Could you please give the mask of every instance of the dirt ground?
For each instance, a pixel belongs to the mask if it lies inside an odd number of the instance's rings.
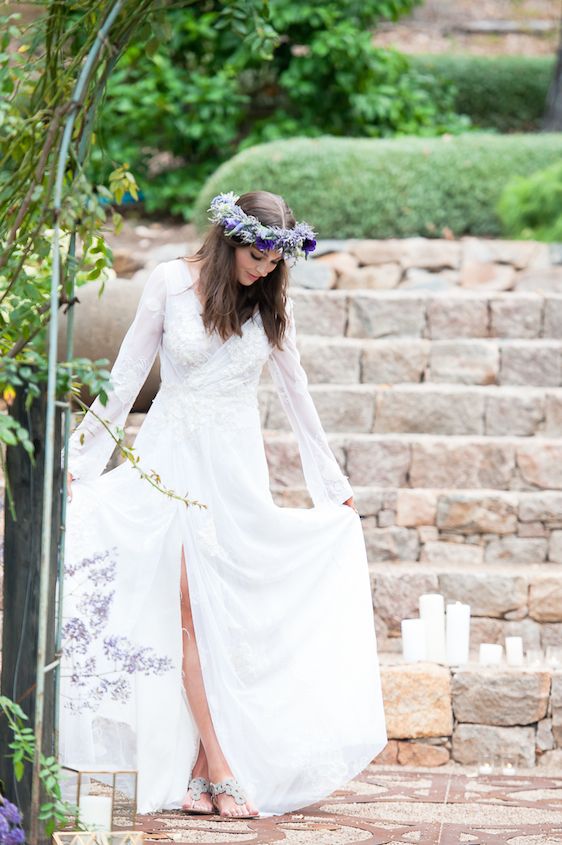
[[[426,0],[410,16],[402,18],[395,24],[383,24],[374,36],[375,43],[381,46],[392,46],[406,53],[434,53],[453,52],[480,55],[548,55],[556,52],[562,8],[558,0],[475,0]],[[488,26],[497,31],[486,32]]]

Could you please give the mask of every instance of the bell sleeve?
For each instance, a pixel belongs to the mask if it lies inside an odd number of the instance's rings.
[[[75,479],[91,480],[102,473],[115,447],[115,442],[100,420],[103,420],[113,433],[124,426],[128,414],[152,366],[161,343],[165,308],[166,291],[165,265],[163,261],[153,269],[144,287],[134,319],[123,340],[110,374],[111,383],[107,392],[108,399],[104,406],[98,396],[92,403],[89,410],[69,438],[68,449],[68,470]]]
[[[297,440],[306,484],[315,507],[327,501],[340,505],[354,494],[346,475],[344,475],[329,445],[318,414],[308,389],[308,381],[306,373],[302,366],[296,342],[296,331],[293,300],[289,297],[287,303],[289,320],[283,343],[283,350],[275,347],[270,354],[267,363],[273,382]]]

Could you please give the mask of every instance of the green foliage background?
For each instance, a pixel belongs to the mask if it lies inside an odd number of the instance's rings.
[[[241,39],[236,25],[247,28],[241,2],[238,17],[233,14],[229,25],[218,25],[219,2],[206,2],[203,8],[171,10],[167,17],[169,37],[164,50],[148,50],[142,38],[129,48],[112,75],[98,125],[97,148],[93,155],[92,180],[102,182],[110,169],[126,160],[144,192],[145,211],[190,216],[192,203],[205,179],[222,163],[242,148],[266,141],[299,136],[359,136],[432,135],[466,129],[468,121],[455,115],[451,91],[446,84],[433,85],[431,79],[406,57],[394,51],[374,48],[370,30],[382,19],[393,19],[411,10],[418,0],[332,0],[320,3],[292,0],[269,0],[270,59],[250,48],[246,39]]]
[[[240,193],[259,186],[284,195],[298,217],[309,221],[323,238],[380,238],[419,235],[439,237],[447,230],[458,236],[465,234],[499,236],[503,230],[495,207],[506,183],[513,174],[527,175],[559,160],[562,155],[562,134],[528,135],[501,135],[482,133],[470,133],[455,137],[432,138],[370,139],[320,138],[273,142],[244,151],[220,167],[206,183],[195,205],[194,221],[203,228],[206,222],[206,210],[213,195],[228,189]]]

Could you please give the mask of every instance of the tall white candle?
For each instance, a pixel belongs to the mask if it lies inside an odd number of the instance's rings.
[[[110,796],[92,795],[84,795],[80,797],[79,806],[80,820],[90,829],[107,832],[111,831],[112,821],[112,800]]]
[[[426,642],[425,625],[423,619],[406,619],[401,621],[402,643],[402,650],[403,656],[406,662],[413,662],[426,660]]]
[[[485,665],[496,665],[502,662],[503,646],[498,644],[481,643],[479,650],[479,663]]]
[[[419,597],[419,608],[420,618],[424,621],[426,633],[427,660],[442,663],[446,663],[445,632],[444,599],[441,594],[425,594]]]
[[[469,659],[470,614],[470,605],[462,603],[458,601],[452,604],[448,604],[446,608],[446,645],[447,663],[451,665],[458,665],[467,663]]]
[[[523,665],[523,642],[521,637],[515,636],[505,637],[506,658],[508,665]]]

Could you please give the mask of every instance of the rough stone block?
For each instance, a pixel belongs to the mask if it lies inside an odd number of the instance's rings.
[[[330,342],[323,339],[319,342],[315,339],[306,336],[298,338],[298,346],[303,367],[306,373],[310,384],[334,383],[339,384],[358,384],[360,380],[360,369],[361,349],[359,344],[334,341]]]
[[[534,441],[518,445],[516,449],[516,460],[523,479],[528,483],[544,489],[562,489],[562,444],[557,442]]]
[[[488,532],[496,534],[506,534],[513,533],[517,527],[517,494],[488,494],[477,492],[453,492],[439,495],[437,503],[436,524],[442,530],[458,531],[464,533],[481,533]]]
[[[543,397],[536,394],[530,395],[512,390],[492,394],[486,397],[485,412],[485,434],[493,436],[532,436],[540,430],[545,418],[545,401]]]
[[[558,295],[551,295],[545,298],[544,309],[544,315],[543,336],[546,338],[554,338],[559,339],[562,335],[562,296]]]
[[[436,341],[432,343],[430,355],[429,370],[430,381],[439,382],[487,385],[496,383],[499,370],[499,353],[497,345],[488,342],[476,340],[470,341]]]
[[[548,549],[548,560],[557,563],[562,563],[562,530],[554,530],[550,533]]]
[[[508,264],[501,264],[493,262],[483,262],[479,261],[465,260],[461,269],[460,284],[465,288],[485,289],[501,291],[509,290],[513,288],[515,282],[516,274],[515,268]]]
[[[539,521],[549,524],[560,522],[562,518],[562,493],[552,491],[519,493],[519,504],[518,517],[521,522],[534,522]]]
[[[522,291],[562,292],[562,267],[549,267],[551,268],[529,269],[521,273],[518,277],[515,284],[516,290]]]
[[[488,337],[488,314],[487,303],[484,298],[473,298],[458,296],[450,297],[435,297],[429,300],[427,308],[428,332],[428,337],[434,339],[457,338],[461,337],[470,338]]]
[[[546,560],[548,548],[548,541],[543,538],[525,538],[517,536],[510,536],[493,540],[487,545],[485,553],[485,562],[491,564],[498,564],[507,563],[519,564],[540,563]]]
[[[317,290],[328,290],[335,287],[337,278],[335,269],[328,264],[314,260],[310,261],[300,260],[295,263],[291,270],[291,286],[295,286]]]
[[[410,445],[404,442],[384,440],[378,441],[368,441],[354,440],[349,443],[347,450],[348,459],[347,465],[350,482],[353,485],[388,487],[402,487],[405,483],[410,463]]]
[[[458,722],[506,726],[515,725],[527,725],[543,719],[547,712],[551,679],[550,672],[545,672],[513,670],[509,671],[483,667],[476,669],[464,669],[454,673],[452,683],[453,710],[455,718]]]
[[[562,395],[558,393],[548,392],[545,397],[545,421],[544,432],[547,437],[558,437],[562,436]]]
[[[397,524],[409,527],[426,525],[424,526],[435,524],[437,495],[434,491],[428,490],[412,490],[403,488],[397,491]]]
[[[344,335],[347,316],[347,304],[345,296],[336,293],[329,295],[301,290],[294,290],[290,293],[294,303],[295,322],[298,334],[338,336]]]
[[[537,295],[531,295],[524,297],[516,297],[507,296],[490,300],[491,324],[491,336],[501,338],[511,338],[515,339],[540,337],[544,298]]]
[[[444,239],[432,239],[418,237],[403,239],[400,260],[404,268],[416,267],[431,270],[438,270],[447,268],[458,269],[460,264],[461,246],[457,241],[451,241]]]
[[[495,617],[500,618],[507,612],[521,609],[525,610],[527,606],[528,592],[527,579],[522,575],[511,575],[502,573],[450,571],[438,574],[439,590],[448,602],[460,601],[471,605],[471,616]]]
[[[400,340],[380,340],[365,347],[362,354],[362,381],[366,383],[382,384],[405,383],[417,383],[421,381],[428,364],[430,340],[404,338]]]
[[[523,269],[538,262],[542,265],[550,265],[545,245],[530,241],[517,241],[501,239],[482,239],[474,237],[466,237],[461,240],[464,261],[488,262],[493,261],[511,265],[518,269]]]
[[[375,572],[371,576],[373,588],[373,602],[376,614],[385,624],[388,636],[401,637],[401,620],[408,618],[417,617],[419,613],[419,596],[426,593],[436,592],[438,585],[438,579],[436,573],[412,572],[412,571],[396,573],[391,572]]]
[[[536,747],[538,751],[543,752],[552,750],[554,747],[554,738],[552,728],[552,718],[544,718],[538,722],[537,726]]]
[[[521,342],[504,342],[500,348],[500,361],[499,384],[505,384],[539,386],[560,386],[562,379],[561,356],[559,344],[551,341]]]
[[[529,615],[534,619],[540,622],[562,622],[562,578],[555,576],[550,577],[545,576],[535,578],[530,585],[529,598]]]
[[[408,741],[398,743],[398,755],[397,760],[399,764],[404,765],[416,766],[435,767],[445,764],[450,761],[450,754],[448,750],[441,746],[435,746],[424,742]]]
[[[393,289],[399,284],[402,274],[402,269],[398,263],[385,263],[374,266],[357,267],[342,274],[338,281],[338,288],[355,289]]]
[[[398,740],[389,740],[381,753],[377,757],[373,759],[372,763],[380,765],[393,765],[397,764],[398,758]]]
[[[347,248],[351,254],[357,259],[360,264],[367,265],[373,265],[384,264],[390,262],[400,262],[404,243],[402,239],[370,239],[366,240],[350,239],[347,243]]]
[[[453,435],[458,434],[483,434],[483,418],[484,398],[481,394],[468,391],[455,392],[452,397],[449,391],[425,389],[421,390],[405,388],[378,390],[375,423],[375,431],[386,432],[406,432]]]
[[[504,489],[509,488],[514,468],[514,447],[508,443],[479,441],[473,442],[459,438],[453,442],[437,441],[423,441],[412,444],[412,459],[410,471],[410,483],[412,487],[453,488],[483,488]]]
[[[515,765],[526,767],[535,767],[535,731],[533,727],[527,726],[507,727],[482,724],[468,724],[458,723],[453,733],[452,757],[456,762],[468,765],[478,764],[482,759],[509,757],[514,760]]]
[[[405,528],[393,525],[386,528],[379,528],[366,524],[366,519],[363,526],[367,553],[370,560],[384,560],[415,561],[419,553],[419,541],[415,530]]]
[[[453,724],[450,691],[450,675],[449,668],[430,663],[420,663],[397,666],[381,666],[381,677],[388,737],[398,739],[451,735]]]
[[[439,540],[436,542],[426,542],[422,550],[420,557],[421,562],[441,565],[450,564],[460,566],[477,566],[483,564],[483,547],[475,544],[469,544]]]
[[[470,633],[470,649],[475,652],[476,661],[478,658],[478,652],[480,643],[504,643],[505,636],[522,636],[524,649],[537,649],[541,647],[541,624],[527,617],[519,620],[512,620],[484,617],[471,616]]]
[[[425,324],[425,301],[424,297],[380,293],[364,293],[354,295],[350,300],[347,333],[348,337],[366,337],[377,338],[393,336],[408,336],[421,337]]]

